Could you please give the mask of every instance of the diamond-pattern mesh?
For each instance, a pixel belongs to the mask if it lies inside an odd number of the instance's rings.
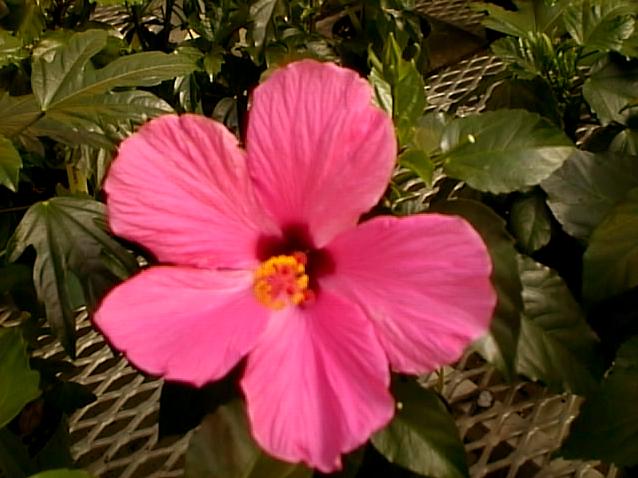
[[[472,478],[558,478],[567,477],[590,478],[616,478],[619,474],[616,469],[593,462],[567,461],[550,456],[559,446],[578,410],[580,399],[570,394],[555,395],[536,384],[524,382],[509,384],[503,382],[496,371],[476,354],[468,353],[455,367],[444,367],[442,379],[437,373],[423,379],[429,386],[442,386],[441,392],[448,399],[465,445]],[[78,355],[75,372],[65,377],[87,385],[97,396],[97,401],[70,417],[72,452],[78,464],[100,478],[172,478],[182,476],[185,452],[190,435],[158,441],[158,416],[161,381],[145,377],[134,370],[123,357],[115,357],[107,344],[84,316],[79,323]],[[444,110],[477,85],[481,78],[502,68],[498,60],[486,54],[479,54],[437,73],[429,79],[428,98],[430,110]],[[425,0],[420,7],[429,14],[473,32],[480,31],[480,15],[469,8],[469,0]],[[44,347],[44,357],[64,358],[62,348],[52,341]],[[463,114],[483,109],[483,104],[478,100],[473,104],[457,112]]]

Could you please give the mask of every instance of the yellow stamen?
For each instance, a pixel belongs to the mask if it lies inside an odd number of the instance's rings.
[[[254,275],[253,291],[258,301],[267,307],[277,310],[282,309],[288,305],[301,305],[314,295],[309,288],[309,278],[305,270],[307,259],[305,253],[296,252],[291,255],[284,255],[274,256],[259,265]]]

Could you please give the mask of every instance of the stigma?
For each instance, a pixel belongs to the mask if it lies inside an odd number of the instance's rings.
[[[259,265],[254,274],[253,290],[256,298],[262,305],[275,310],[280,310],[290,305],[300,306],[315,297],[309,286],[309,277],[306,272],[307,256],[301,252],[296,252],[290,255],[278,255],[270,258]]]

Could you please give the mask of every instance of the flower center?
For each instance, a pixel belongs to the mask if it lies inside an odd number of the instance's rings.
[[[306,273],[307,255],[301,252],[295,252],[290,255],[279,255],[271,257],[259,265],[254,274],[253,291],[258,301],[265,306],[278,311],[289,305],[300,305],[312,299],[314,293],[309,288],[309,278]]]

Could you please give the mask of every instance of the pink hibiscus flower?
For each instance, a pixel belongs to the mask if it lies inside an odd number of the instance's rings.
[[[247,364],[241,381],[253,435],[263,449],[282,460],[305,463],[326,473],[340,467],[341,454],[355,449],[391,420],[395,406],[389,390],[390,370],[418,375],[458,359],[466,346],[488,329],[496,298],[490,282],[491,262],[481,238],[462,218],[427,213],[404,218],[380,217],[359,223],[360,216],[376,204],[386,188],[395,163],[396,142],[390,117],[371,104],[371,87],[353,71],[305,59],[278,70],[253,92],[245,152],[240,149],[234,136],[220,124],[200,116],[164,116],[150,122],[122,143],[105,183],[110,226],[114,233],[144,246],[163,264],[146,269],[109,292],[94,317],[96,325],[142,371],[199,386],[222,377],[245,356]]]

